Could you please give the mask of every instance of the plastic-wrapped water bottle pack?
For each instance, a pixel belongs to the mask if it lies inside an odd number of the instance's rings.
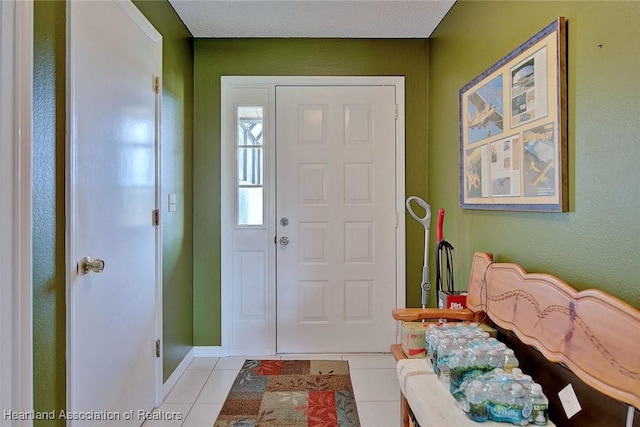
[[[540,386],[518,368],[519,363],[512,350],[485,332],[475,324],[431,324],[425,334],[425,350],[440,380],[450,391],[468,417],[481,423],[489,419],[519,425],[546,425],[548,420],[548,401]]]
[[[460,389],[454,396],[462,409],[470,419],[480,422],[491,420],[525,426],[531,424],[545,426],[548,421],[548,400],[544,394],[541,386],[533,381],[530,376],[523,374],[519,368],[514,368],[511,374],[507,374],[499,367],[490,372],[482,375],[469,382],[463,383]]]

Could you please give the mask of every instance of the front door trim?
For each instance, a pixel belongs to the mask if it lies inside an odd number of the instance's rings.
[[[396,307],[404,307],[406,302],[405,291],[405,205],[405,92],[403,76],[360,77],[342,76],[221,76],[221,255],[222,348],[221,352],[224,356],[238,353],[233,347],[233,314],[232,293],[234,272],[232,266],[232,252],[233,230],[235,226],[234,183],[234,162],[225,161],[233,154],[229,150],[235,149],[234,142],[235,129],[227,123],[232,123],[234,114],[233,93],[234,89],[251,88],[267,89],[269,94],[267,120],[266,127],[273,151],[266,154],[266,166],[268,170],[265,176],[266,197],[265,206],[273,206],[275,209],[265,209],[265,221],[270,236],[276,236],[275,197],[275,86],[396,86],[396,103],[398,110],[396,125],[396,175],[395,179],[397,227],[396,232]],[[269,273],[265,293],[268,302],[266,316],[268,343],[266,347],[257,349],[251,354],[276,354],[276,291],[275,274]],[[276,245],[270,245],[270,253],[268,259],[275,260]]]

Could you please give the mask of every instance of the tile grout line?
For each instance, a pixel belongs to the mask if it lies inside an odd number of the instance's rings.
[[[198,393],[191,404],[191,405],[183,421],[180,425],[182,427],[186,422],[193,409],[194,406],[201,394],[204,388],[210,379],[216,364],[219,362],[217,360],[215,365],[214,363],[214,367],[210,369],[209,374],[203,384]]]

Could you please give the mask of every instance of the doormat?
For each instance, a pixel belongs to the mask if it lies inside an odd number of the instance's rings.
[[[246,360],[235,380],[213,427],[359,427],[360,424],[347,361],[319,360]]]

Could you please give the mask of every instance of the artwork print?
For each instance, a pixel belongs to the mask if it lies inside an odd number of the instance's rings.
[[[468,105],[468,119],[467,124],[469,136],[469,144],[478,141],[492,135],[503,133],[503,79],[501,75],[490,82],[470,94],[467,99]]]
[[[566,39],[564,18],[558,18],[553,22],[463,87],[459,92],[460,172],[460,203],[462,208],[559,212],[568,210],[568,196],[566,188],[567,165],[566,98]]]
[[[539,52],[512,68],[510,74],[511,126],[516,127],[540,118],[547,116],[547,109],[548,101],[546,72],[547,68],[546,61],[546,47],[543,47]]]

